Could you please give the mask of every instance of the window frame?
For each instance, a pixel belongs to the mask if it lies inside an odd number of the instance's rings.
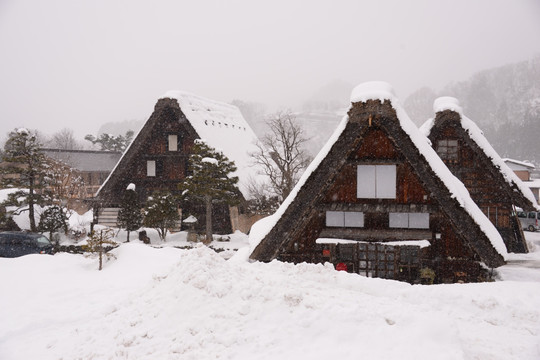
[[[147,160],[146,163],[146,176],[149,177],[156,177],[157,175],[157,171],[156,160]]]
[[[453,161],[458,161],[459,157],[459,141],[456,139],[441,139],[437,141],[437,147],[436,151],[440,158],[444,160]],[[449,143],[452,142],[452,144]]]
[[[168,146],[167,148],[169,152],[177,152],[179,148],[179,141],[178,143],[179,136],[176,134],[168,134]]]
[[[365,164],[359,164],[357,167],[357,198],[364,199],[397,199],[397,164],[379,164],[375,165]]]
[[[400,228],[405,229],[429,229],[430,225],[429,221],[430,213],[414,212],[389,212],[389,228],[393,228],[398,229]],[[414,219],[414,224],[422,224],[422,226],[411,226],[411,214]],[[407,225],[404,226],[405,221]]]
[[[335,228],[365,228],[365,215],[363,212],[349,211],[326,211],[325,216],[325,226]],[[331,217],[328,216],[331,215]]]

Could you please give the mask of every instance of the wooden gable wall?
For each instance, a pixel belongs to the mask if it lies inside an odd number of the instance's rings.
[[[359,147],[350,154],[347,161],[337,172],[333,181],[308,216],[309,219],[303,230],[295,234],[295,239],[290,244],[296,244],[296,251],[304,256],[310,252],[316,251],[315,240],[321,237],[327,238],[348,239],[375,242],[384,242],[405,240],[436,239],[436,234],[441,233],[441,244],[445,246],[439,247],[440,256],[464,257],[470,258],[471,253],[460,237],[455,235],[455,232],[442,230],[452,228],[445,215],[440,212],[437,205],[426,190],[408,162],[398,152],[387,134],[380,129],[373,127],[366,131]],[[358,164],[396,164],[397,168],[396,193],[395,199],[372,199],[358,198],[356,193],[357,187],[356,169]],[[389,228],[389,212],[396,213],[430,213],[430,229],[411,229]],[[355,211],[364,213],[364,228],[337,228],[325,226],[325,217],[326,211]],[[289,245],[289,251],[295,252],[294,245]]]
[[[101,198],[109,204],[114,206],[119,204],[123,193],[129,183],[134,183],[140,198],[140,201],[144,203],[150,194],[157,190],[163,190],[175,192],[179,181],[185,177],[187,169],[187,162],[194,140],[198,137],[187,121],[176,103],[169,99],[162,99],[158,103],[154,112],[123,157],[102,192]],[[168,135],[177,135],[180,145],[177,151],[168,151]],[[147,161],[155,161],[156,166],[156,176],[147,176]]]

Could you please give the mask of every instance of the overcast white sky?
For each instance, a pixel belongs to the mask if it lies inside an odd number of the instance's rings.
[[[413,91],[425,85],[438,89],[451,81],[464,80],[477,71],[527,59],[540,54],[540,0],[500,0],[350,1],[280,0],[264,1],[244,0],[152,1],[0,0],[0,131],[2,136],[15,127],[24,126],[50,134],[65,127],[73,128],[79,137],[96,132],[101,124],[106,122],[148,118],[158,98],[170,89],[184,90],[217,100],[230,101],[235,98],[266,103],[272,108],[298,106],[316,90],[337,78],[353,84],[371,80],[383,80],[391,83],[402,100]]]

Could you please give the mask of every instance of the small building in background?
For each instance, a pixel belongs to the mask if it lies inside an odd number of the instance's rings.
[[[507,158],[503,158],[504,163],[517,175],[520,180],[525,181],[531,181],[531,172],[535,170],[535,166],[528,162]]]
[[[59,149],[45,148],[41,150],[48,157],[58,162],[73,168],[82,179],[84,184],[84,199],[92,198],[107,178],[115,166],[122,155],[122,153],[118,151],[75,150],[67,150]]]
[[[540,179],[533,178],[536,169],[534,165],[528,162],[524,161],[520,161],[513,159],[505,158],[504,161],[508,166],[523,182],[531,191],[536,199],[537,203],[540,201]]]

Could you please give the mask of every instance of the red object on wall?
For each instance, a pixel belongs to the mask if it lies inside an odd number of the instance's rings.
[[[324,257],[330,257],[330,250],[328,249],[323,249],[322,253]]]
[[[347,265],[344,263],[341,262],[336,264],[335,269],[338,271],[347,271]]]

